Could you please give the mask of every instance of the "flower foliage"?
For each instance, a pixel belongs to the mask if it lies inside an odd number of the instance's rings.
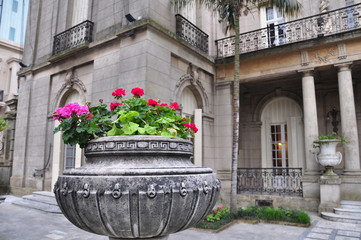
[[[129,135],[159,135],[165,137],[178,137],[186,139],[193,136],[199,130],[194,124],[190,123],[190,119],[183,117],[176,112],[179,108],[178,103],[174,102],[169,105],[153,99],[145,100],[140,97],[144,95],[144,90],[140,88],[133,88],[131,91],[134,97],[127,99],[121,99],[127,94],[124,89],[119,88],[112,92],[112,96],[120,102],[111,102],[109,107],[100,100],[100,105],[93,107],[86,105],[82,106],[77,103],[71,103],[62,108],[57,109],[53,114],[53,119],[60,122],[59,126],[54,129],[54,133],[61,131],[63,132],[62,136],[64,143],[72,145],[79,144],[81,148],[85,147],[89,140],[104,136]]]
[[[211,222],[219,221],[223,218],[222,217],[230,213],[230,209],[225,207],[226,206],[220,206],[222,207],[218,207],[211,212],[211,213],[206,216],[206,221]]]

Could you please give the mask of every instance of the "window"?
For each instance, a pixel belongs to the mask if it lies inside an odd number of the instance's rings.
[[[284,168],[288,167],[288,151],[287,130],[287,125],[285,124],[272,124],[271,126],[272,148],[272,159],[273,167],[278,168]]]
[[[263,10],[263,15],[261,10],[261,13],[262,17],[267,21],[260,21],[263,22],[262,27],[268,27],[268,44],[271,46],[275,46],[286,43],[286,38],[284,28],[285,27],[279,24],[281,24],[285,22],[283,15],[274,7],[268,7]]]
[[[17,0],[13,0],[12,5],[12,11],[16,13],[18,10],[18,1]]]
[[[11,27],[10,26],[9,35],[9,40],[11,41],[15,41],[15,28]]]
[[[74,146],[68,145],[70,144],[65,144],[64,159],[64,169],[68,169],[76,167],[75,166],[75,159],[76,147]]]
[[[352,7],[350,7],[350,6],[354,5],[354,1],[352,0],[346,0],[346,7],[348,7],[350,8],[347,8],[347,27],[350,29],[355,28],[355,24],[354,13],[355,9]]]
[[[3,0],[0,0],[0,26],[1,26],[2,12],[3,4]]]

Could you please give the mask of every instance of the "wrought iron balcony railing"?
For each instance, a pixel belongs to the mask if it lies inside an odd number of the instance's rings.
[[[75,26],[74,26],[67,30],[54,36],[53,51],[53,55],[57,54],[61,52],[81,45],[85,43],[89,43],[92,42],[93,28],[94,23],[88,20],[85,21]]]
[[[178,36],[193,46],[205,53],[208,53],[208,35],[181,15],[177,14],[176,16],[175,14],[176,20],[176,35]]]
[[[237,176],[237,190],[238,194],[256,194],[271,195],[294,196],[303,196],[303,189],[301,180],[302,174],[302,168],[239,168]]]
[[[276,25],[272,24],[265,28],[241,34],[240,37],[240,53],[245,53],[287,44],[314,39],[321,37],[331,35],[356,29],[361,28],[361,4],[356,4],[351,6],[320,14]],[[217,58],[223,58],[233,56],[235,52],[234,51],[235,37],[233,36],[217,40],[216,39],[217,53]]]

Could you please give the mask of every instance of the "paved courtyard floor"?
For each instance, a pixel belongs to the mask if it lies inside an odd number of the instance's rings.
[[[200,231],[192,229],[170,235],[169,240],[267,240],[309,240],[313,239],[346,240],[361,240],[361,224],[341,223],[329,221],[320,218],[315,214],[311,214],[312,218],[312,225],[308,228],[261,223],[255,224],[237,223],[218,233],[212,233]],[[107,237],[97,235],[86,232],[72,225],[62,214],[53,214],[31,209],[24,208],[10,203],[17,198],[8,194],[5,201],[0,204],[0,240],[107,240]]]

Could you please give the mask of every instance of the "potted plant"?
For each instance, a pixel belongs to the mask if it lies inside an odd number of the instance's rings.
[[[319,149],[319,151],[315,154],[315,158],[317,162],[326,168],[326,172],[324,173],[325,177],[327,175],[336,175],[333,170],[333,168],[339,164],[341,164],[340,163],[342,159],[342,155],[341,153],[336,151],[336,146],[340,143],[348,143],[348,142],[344,137],[340,136],[338,136],[336,132],[333,132],[332,134],[320,136],[318,138],[314,143],[315,143],[314,147]]]
[[[59,178],[53,189],[59,206],[66,217],[75,225],[87,231],[107,236],[111,239],[149,238],[160,239],[166,239],[168,234],[183,230],[196,224],[205,217],[214,206],[219,195],[220,183],[216,176],[211,169],[194,166],[190,160],[192,153],[192,142],[188,140],[199,129],[188,119],[178,115],[176,111],[179,107],[176,102],[168,105],[152,99],[146,100],[142,99],[145,90],[136,87],[131,91],[133,98],[124,99],[125,89],[117,89],[112,94],[118,101],[110,104],[110,111],[104,103],[94,107],[82,106],[77,103],[73,103],[58,109],[54,113],[54,119],[59,120],[60,124],[54,131],[62,131],[64,143],[77,144],[85,148],[86,163],[83,167],[66,170]]]

